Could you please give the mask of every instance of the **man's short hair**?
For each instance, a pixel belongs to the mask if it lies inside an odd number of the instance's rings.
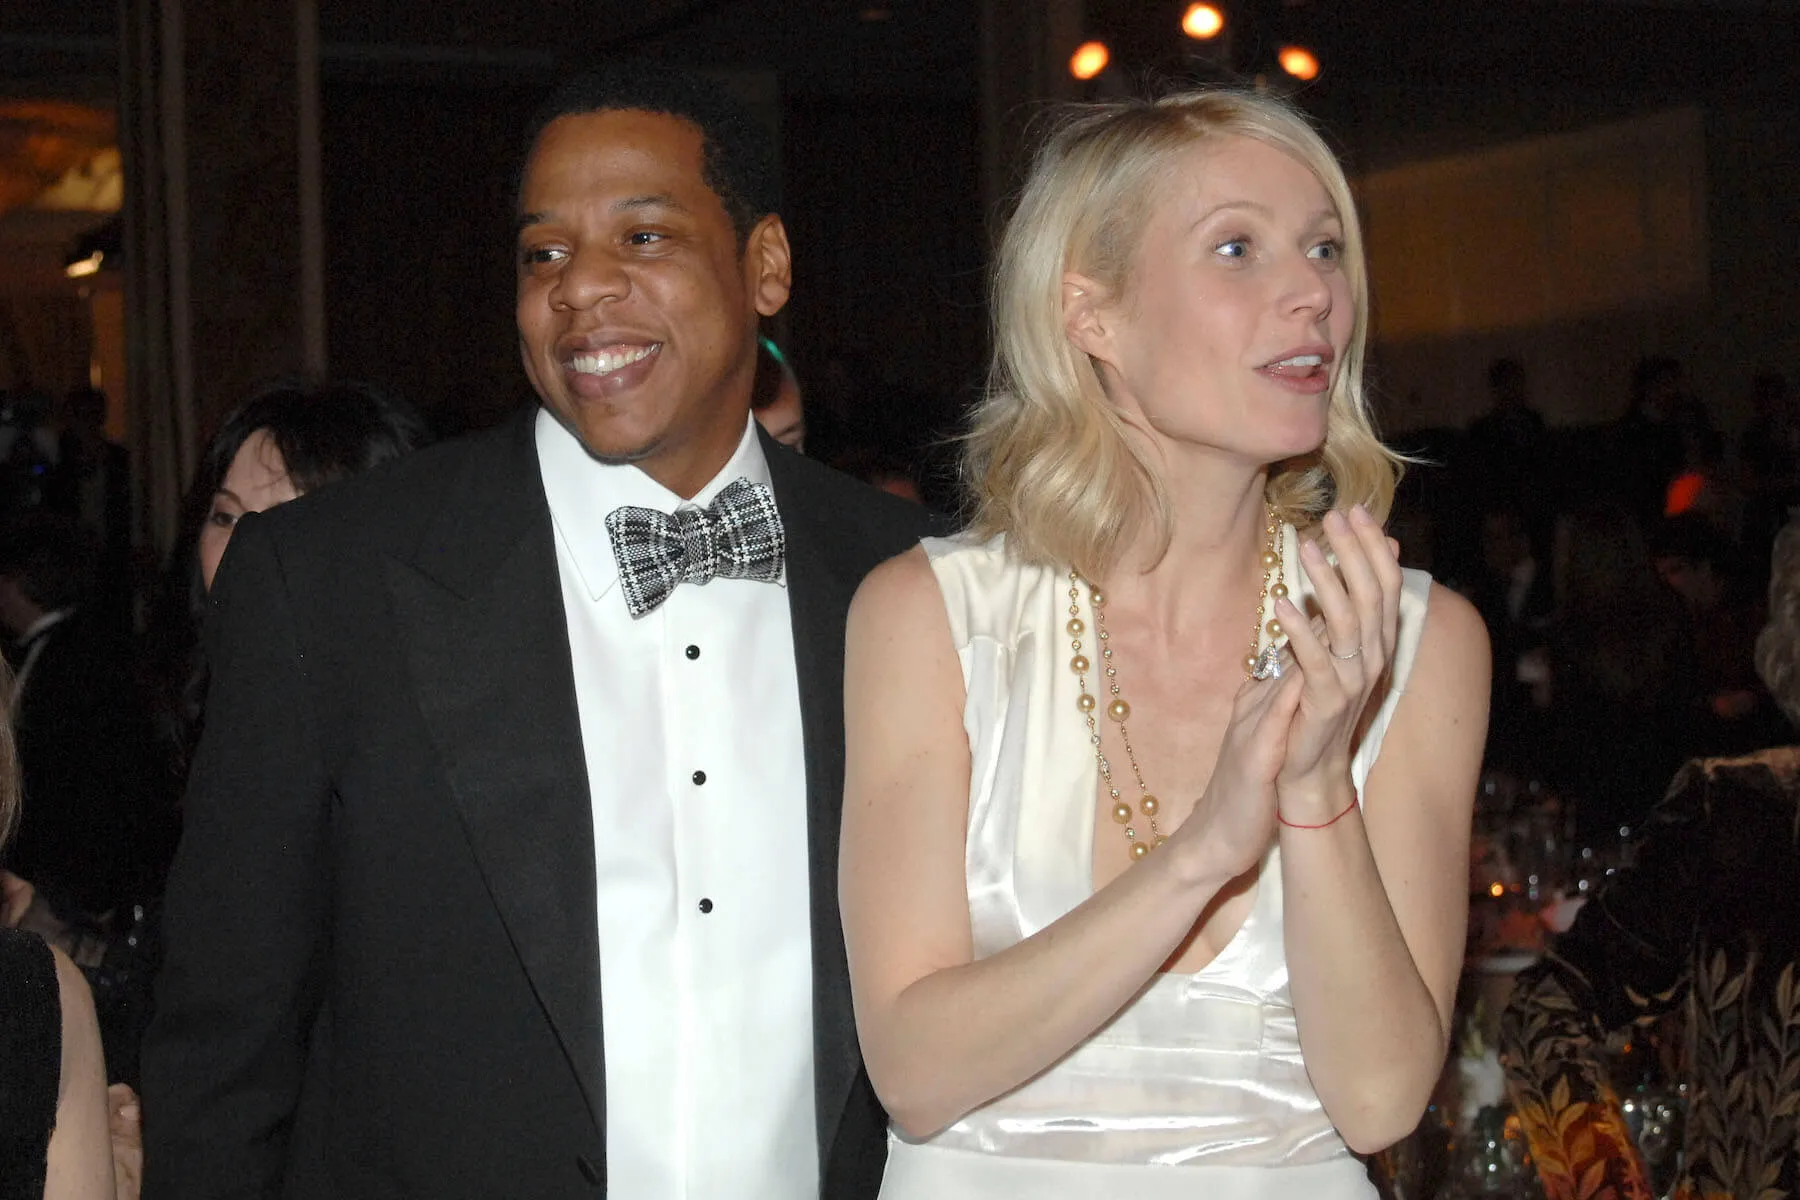
[[[674,116],[699,128],[703,141],[703,178],[722,202],[742,247],[758,221],[779,208],[778,171],[771,137],[765,127],[717,83],[691,72],[642,62],[620,61],[565,80],[544,102],[528,124],[514,194],[522,189],[526,165],[544,129],[559,117],[609,111],[640,111]]]

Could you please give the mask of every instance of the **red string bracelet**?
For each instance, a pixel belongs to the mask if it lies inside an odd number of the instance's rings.
[[[1353,787],[1351,801],[1344,809],[1323,823],[1313,824],[1302,824],[1289,821],[1281,815],[1278,808],[1277,817],[1279,823],[1290,828],[1305,830],[1315,830],[1329,827],[1346,816],[1359,805],[1359,797]]]

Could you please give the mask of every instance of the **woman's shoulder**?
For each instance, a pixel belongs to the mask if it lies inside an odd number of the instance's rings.
[[[946,535],[925,537],[920,540],[926,559],[932,562],[956,558],[975,561],[1002,560],[1006,557],[1006,539],[1003,532],[984,537],[972,529],[965,528]]]
[[[962,632],[959,641],[980,636],[1010,642],[1022,631],[1033,628],[1043,613],[1059,611],[1061,593],[1069,586],[1067,570],[1026,560],[1017,554],[1002,533],[984,538],[967,532],[951,538],[929,540],[924,549],[953,625]]]
[[[1055,568],[1032,562],[1018,555],[1003,532],[984,536],[970,529],[947,536],[923,538],[920,544],[934,572],[940,576],[957,575],[988,586],[1042,586],[1047,582],[1053,585],[1062,578],[1062,572]]]
[[[1422,618],[1434,641],[1450,641],[1468,652],[1488,653],[1488,636],[1485,622],[1473,602],[1457,590],[1437,581],[1427,572],[1406,567],[1402,572],[1401,611],[1403,618],[1411,608]]]
[[[1055,612],[1063,575],[1050,567],[1025,562],[1008,550],[1004,534],[984,537],[966,531],[952,536],[924,538],[916,547],[882,564],[865,579],[855,606],[864,620],[885,624],[917,618],[926,607],[935,611],[934,624],[947,620],[952,641],[959,649],[976,640],[1013,641],[1021,630],[1033,628],[1042,612]]]

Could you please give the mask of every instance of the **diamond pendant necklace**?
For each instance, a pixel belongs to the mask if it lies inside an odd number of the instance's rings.
[[[1081,691],[1076,704],[1086,723],[1099,770],[1112,804],[1111,816],[1123,829],[1132,860],[1140,860],[1167,840],[1156,821],[1161,802],[1148,789],[1127,728],[1131,707],[1122,696],[1104,614],[1105,594],[1097,585],[1087,584],[1095,635],[1110,698],[1105,713],[1117,726],[1139,794],[1136,810],[1124,799],[1103,748],[1096,713],[1099,702],[1088,686],[1087,675],[1093,664],[1084,652],[1083,638],[1088,629],[1080,614],[1081,575],[1072,568],[1069,572],[1069,617],[1065,629],[1071,640],[1070,668],[1077,674]],[[1282,633],[1279,620],[1268,615],[1270,602],[1288,595],[1284,577],[1283,550],[1286,530],[1272,506],[1266,502],[1265,547],[1261,555],[1263,578],[1249,653],[1244,661],[1245,676],[1257,679],[1280,677],[1279,643]],[[1133,820],[1140,813],[1149,831],[1141,835]],[[1271,641],[1266,649],[1260,649],[1265,632]]]

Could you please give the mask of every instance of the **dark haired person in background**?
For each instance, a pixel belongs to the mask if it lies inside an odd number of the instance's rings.
[[[432,441],[429,427],[415,409],[360,382],[346,381],[319,385],[279,384],[258,393],[228,416],[212,442],[190,494],[189,510],[204,506],[204,518],[196,531],[197,563],[203,586],[209,590],[238,518],[305,495],[326,484],[368,470]]]
[[[415,410],[358,383],[280,384],[262,390],[228,416],[201,459],[175,552],[174,582],[153,623],[148,687],[140,677],[136,656],[109,612],[73,600],[42,616],[25,607],[0,565],[0,624],[27,623],[17,712],[32,815],[0,883],[23,925],[49,938],[87,968],[98,1001],[109,1079],[135,1086],[139,1081],[138,1049],[149,1013],[149,983],[159,952],[157,905],[179,823],[174,803],[198,728],[206,675],[197,640],[208,586],[237,519],[386,461],[429,440],[429,431]],[[39,513],[26,523],[47,530],[39,558],[86,563],[91,557],[89,531],[61,518]],[[67,566],[38,585],[45,595],[61,595]],[[16,535],[0,535],[0,564],[12,560]]]
[[[124,446],[110,439],[105,431],[108,397],[99,389],[86,387],[69,390],[54,409],[57,460],[46,481],[45,507],[69,516],[97,536],[101,551],[96,587],[95,605],[122,628],[128,624],[132,597],[132,525],[131,456]]]
[[[167,907],[167,956],[145,1060],[146,1194],[183,1200],[272,1193],[304,1198],[618,1196],[799,1200],[873,1197],[882,1169],[886,1121],[860,1067],[836,900],[845,609],[865,572],[924,533],[923,513],[852,483],[760,436],[750,414],[758,322],[785,304],[792,274],[768,139],[738,107],[694,77],[623,64],[561,88],[534,126],[518,195],[516,310],[523,367],[542,404],[491,432],[443,445],[238,526],[207,625],[213,680]]]
[[[238,521],[394,459],[433,441],[429,425],[413,406],[356,380],[314,384],[286,381],[264,387],[226,416],[202,456],[184,503],[182,520],[152,628],[153,648],[178,768],[184,770],[199,732],[207,675],[199,641],[208,593]]]

